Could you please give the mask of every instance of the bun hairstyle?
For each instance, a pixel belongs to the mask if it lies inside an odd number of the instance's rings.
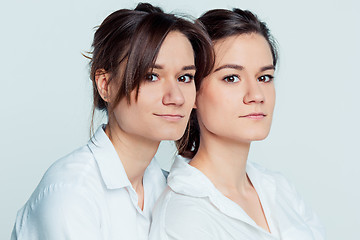
[[[164,13],[162,9],[158,7],[156,7],[154,6],[149,3],[139,3],[135,9],[133,10],[140,11],[141,11],[149,13]]]
[[[90,54],[90,64],[91,68],[90,75],[93,85],[93,99],[94,103],[93,107],[92,122],[92,127],[95,109],[101,110],[108,115],[113,111],[103,99],[99,95],[95,79],[98,70],[103,70],[110,75],[108,82],[116,81],[118,87],[116,96],[114,102],[110,105],[114,108],[124,96],[131,105],[130,93],[135,89],[137,98],[140,84],[144,81],[146,75],[154,64],[160,48],[168,33],[172,31],[178,31],[186,36],[192,46],[194,53],[195,67],[196,65],[195,81],[196,87],[200,86],[200,82],[204,77],[210,73],[214,61],[214,57],[210,39],[202,27],[184,18],[177,17],[173,14],[164,13],[161,8],[155,7],[148,3],[139,3],[134,10],[125,9],[121,9],[112,13],[103,21],[94,34],[94,39],[92,45],[93,50]]]
[[[274,67],[276,66],[278,59],[278,53],[275,40],[273,38],[265,22],[260,21],[256,15],[249,11],[236,8],[232,10],[218,9],[208,11],[199,18],[196,23],[201,26],[204,27],[213,42],[228,37],[236,35],[256,33],[264,37],[269,44],[272,54]],[[200,130],[195,109],[193,109],[191,113],[189,122],[190,126],[190,130],[188,136],[184,136],[176,142],[179,155],[188,158],[193,158],[197,152],[200,144]]]

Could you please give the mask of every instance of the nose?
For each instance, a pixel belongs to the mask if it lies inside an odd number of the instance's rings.
[[[176,79],[167,79],[165,80],[163,85],[164,93],[163,97],[162,102],[164,105],[171,105],[180,106],[184,104],[185,100],[184,96],[180,87]]]
[[[244,96],[244,100],[243,100],[245,104],[258,103],[262,103],[265,101],[265,97],[262,90],[259,82],[255,79],[249,79],[246,84],[246,92]]]

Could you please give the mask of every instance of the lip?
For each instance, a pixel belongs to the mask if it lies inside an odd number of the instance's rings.
[[[178,114],[160,114],[154,113],[153,115],[157,116],[169,121],[173,121],[174,122],[179,121],[184,118],[184,115]]]
[[[259,113],[251,113],[246,115],[240,116],[238,117],[241,118],[245,118],[257,120],[260,120],[266,117],[267,115],[261,112],[257,112]]]

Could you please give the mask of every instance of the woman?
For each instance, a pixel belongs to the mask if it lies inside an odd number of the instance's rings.
[[[94,37],[91,64],[91,75],[94,91],[94,107],[107,113],[108,123],[100,127],[88,144],[54,163],[47,171],[37,188],[23,208],[18,213],[12,236],[13,239],[148,239],[149,229],[153,205],[165,186],[165,179],[160,168],[153,159],[161,140],[177,140],[183,135],[195,100],[196,90],[193,78],[202,79],[212,68],[212,53],[211,42],[203,30],[190,22],[170,14],[166,14],[160,9],[148,4],[140,4],[133,10],[122,9],[113,13],[106,18],[97,30]]]
[[[289,182],[279,174],[268,171],[254,163],[246,162],[251,142],[264,139],[269,133],[275,101],[274,74],[277,62],[277,50],[266,25],[250,12],[234,9],[233,11],[223,10],[211,10],[198,19],[199,23],[204,25],[214,44],[215,64],[212,73],[203,80],[197,95],[195,109],[190,118],[191,125],[189,139],[183,138],[178,142],[179,155],[190,158],[190,162],[179,159],[173,165],[168,180],[168,187],[158,201],[154,210],[150,239],[244,239],[248,240],[273,239],[324,239],[323,231],[318,219],[311,210],[307,207]]]

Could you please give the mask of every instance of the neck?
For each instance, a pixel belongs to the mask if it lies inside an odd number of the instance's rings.
[[[210,179],[217,189],[225,195],[230,195],[235,192],[244,193],[252,185],[246,175],[246,164],[250,146],[250,143],[240,143],[233,140],[220,138],[208,132],[207,136],[201,135],[200,140],[200,145],[197,153],[189,164],[197,168],[205,174]]]
[[[142,182],[144,173],[147,167],[150,163],[156,152],[160,143],[159,141],[155,141],[147,139],[142,136],[131,134],[124,131],[118,124],[118,123],[110,118],[107,126],[106,127],[105,132],[111,141],[123,165],[128,178],[130,181],[134,189],[137,191],[142,188]]]

